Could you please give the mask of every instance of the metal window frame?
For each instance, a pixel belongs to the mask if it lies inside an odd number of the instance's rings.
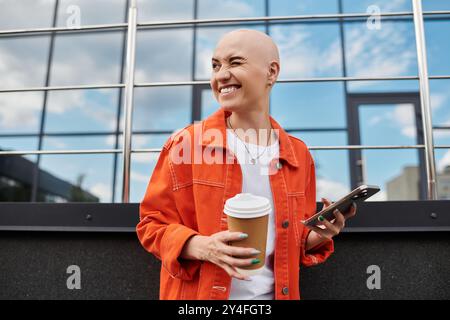
[[[334,22],[338,21],[341,25],[345,22],[364,21],[372,15],[366,13],[344,14],[326,14],[268,17],[237,18],[231,19],[196,19],[195,12],[193,20],[166,21],[137,23],[137,15],[136,0],[131,0],[128,7],[128,23],[107,24],[84,26],[76,29],[60,27],[6,30],[0,31],[0,37],[19,35],[32,35],[44,33],[49,33],[53,35],[58,32],[69,33],[90,32],[88,31],[127,29],[127,70],[125,74],[126,83],[112,84],[62,86],[46,86],[42,87],[1,89],[0,93],[11,92],[62,90],[121,88],[125,88],[124,110],[125,114],[124,141],[122,149],[116,149],[94,150],[70,150],[48,151],[43,150],[31,151],[0,151],[0,155],[49,154],[67,154],[122,153],[124,157],[122,195],[122,202],[127,203],[129,198],[130,161],[132,152],[159,152],[160,149],[131,149],[133,98],[134,87],[143,87],[176,86],[190,85],[194,86],[207,84],[209,81],[193,81],[138,83],[134,81],[136,34],[138,29],[200,26],[226,26],[245,23],[264,23],[267,29],[269,24],[296,22]],[[432,138],[431,113],[428,83],[429,79],[450,79],[450,75],[429,76],[426,63],[426,50],[423,23],[424,17],[440,19],[440,18],[449,19],[450,11],[434,11],[422,12],[421,0],[411,0],[413,5],[413,11],[385,13],[380,14],[381,19],[402,18],[413,19],[415,30],[419,72],[419,76],[377,77],[347,77],[345,73],[342,77],[283,79],[277,82],[282,83],[317,82],[344,81],[345,85],[349,81],[409,80],[419,80],[422,110],[424,117],[425,145],[409,146],[331,146],[311,147],[310,150],[379,149],[424,148],[429,160],[427,165],[428,185],[428,199],[436,199],[435,181],[434,148],[445,148],[449,146],[434,146]],[[195,76],[195,63],[192,77]],[[266,0],[266,11],[268,6]]]

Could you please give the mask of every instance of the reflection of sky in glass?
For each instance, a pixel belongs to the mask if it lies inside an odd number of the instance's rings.
[[[99,24],[120,23],[126,22],[124,21],[125,16],[124,11],[126,7],[126,0],[98,0],[94,1],[88,0],[59,0],[58,14],[57,19],[57,27],[66,27],[69,23],[69,27],[73,23],[74,9],[70,6],[75,6],[79,8],[80,14],[80,25],[82,26]]]
[[[270,28],[270,33],[272,37],[277,44],[280,52],[281,68],[279,79],[309,77],[329,77],[342,75],[341,60],[341,47],[339,35],[339,28],[338,24],[305,24],[285,25],[278,25]]]
[[[334,83],[303,83],[291,84],[279,83],[274,86],[271,101],[271,112],[279,124],[285,128],[313,128],[336,127],[345,127],[344,100],[344,92],[341,83],[332,82]]]
[[[198,0],[198,18],[201,19],[233,18],[240,17],[256,17],[265,16],[264,5],[265,7],[265,0],[224,0],[220,1],[212,0]]]
[[[414,30],[414,26],[412,21],[383,21],[379,30],[371,30],[367,28],[366,23],[356,22],[345,24],[345,45],[346,49],[345,54],[347,66],[347,76],[354,76],[376,77],[387,76],[396,76],[417,75],[417,63]]]
[[[175,20],[186,20],[193,19],[194,0],[169,0],[171,1],[163,0],[137,0],[138,16],[138,22],[160,21]]]
[[[40,1],[30,0],[26,1],[8,0],[2,0],[0,3],[0,30],[13,29],[36,28],[47,28],[52,26],[54,6],[56,0]]]
[[[320,197],[324,197],[332,200],[336,200],[350,191],[350,180],[348,162],[348,152],[340,150],[313,150],[311,153],[315,162],[316,174],[316,185],[317,201],[320,201]]]
[[[414,106],[410,104],[401,104],[397,105],[359,105],[359,118],[361,145],[412,145],[416,144],[416,131]]]
[[[436,0],[424,0],[426,1],[422,1],[422,9],[425,11],[433,11],[446,10],[450,10],[450,1]]]
[[[432,118],[434,126],[450,126],[450,80],[430,80],[429,83],[430,87],[430,91],[432,110]]]
[[[46,132],[75,132],[98,131],[111,131],[115,130],[117,121],[116,117],[118,104],[118,97],[119,91],[116,89],[108,90],[104,89],[100,90],[94,90],[53,91],[49,93],[47,103],[47,109],[45,125]]]
[[[449,36],[450,32],[450,21],[425,21],[425,33],[427,49],[427,53],[428,69],[429,75],[439,75],[450,74],[450,61],[448,52],[450,51],[450,40]]]
[[[11,93],[0,93],[0,134],[11,133],[31,133],[36,134],[39,132],[40,124],[40,117],[42,113],[43,99],[43,92],[13,92]]]
[[[76,184],[79,176],[84,174],[82,189],[87,190],[101,199],[101,202],[111,202],[112,182],[113,155],[45,155],[41,157],[40,168],[52,174],[58,178],[73,184]]]
[[[92,32],[80,34],[59,34],[55,37],[54,50],[50,79],[50,85],[55,85],[110,84],[119,83],[121,54],[123,43],[123,32],[119,31],[110,32]]]
[[[317,14],[329,14],[338,13],[338,0],[319,0],[321,1],[313,0],[294,1],[288,0],[269,0],[269,12],[271,16],[281,16]]]
[[[38,146],[38,139],[34,137],[29,138],[27,137],[9,138],[3,137],[5,138],[0,138],[0,149],[5,150],[17,150],[15,151],[24,150],[29,151],[36,150]],[[23,156],[30,160],[34,161],[35,157],[34,155],[27,155]]]
[[[137,33],[136,60],[136,74],[135,78],[136,82],[180,81],[191,81],[192,59],[192,42],[193,34],[192,29],[176,29],[174,30],[144,30]]]
[[[409,0],[349,0],[343,0],[343,11],[346,13],[366,13],[368,6],[376,6],[380,8],[380,12],[391,12],[412,11],[412,2]],[[423,1],[426,2],[427,0]]]
[[[139,88],[135,89],[135,104],[133,116],[133,130],[174,130],[182,128],[191,123],[191,94],[192,88],[189,86],[181,86],[183,87]]]

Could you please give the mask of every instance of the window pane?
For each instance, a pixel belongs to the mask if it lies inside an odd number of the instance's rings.
[[[159,153],[141,153],[137,154],[133,154],[132,157],[131,173],[130,200],[132,202],[141,202],[145,194],[146,189],[151,176],[155,167],[157,161],[159,157]]]
[[[192,88],[189,86],[180,86],[178,87],[166,87],[144,88],[137,88],[135,91],[135,106],[133,114],[133,131],[146,130],[173,131],[186,126],[191,123],[192,110],[191,107],[191,94]]]
[[[425,0],[423,1],[422,2],[422,9],[425,11],[435,11],[446,10],[450,10],[450,1],[436,0]]]
[[[211,75],[211,58],[212,58],[214,49],[221,37],[225,34],[231,31],[241,28],[258,30],[264,32],[264,26],[252,25],[253,26],[238,27],[240,26],[226,27],[217,27],[213,28],[209,27],[201,27],[197,28],[196,56],[195,59],[196,67],[196,71],[195,76],[196,80],[209,80]]]
[[[0,93],[0,133],[39,133],[43,100],[43,92],[13,92],[11,93]]]
[[[50,91],[48,97],[47,111],[45,125],[45,132],[72,132],[107,131],[111,132],[116,130],[119,89],[91,89],[89,90]]]
[[[211,115],[220,108],[219,104],[213,95],[213,94],[211,89],[203,89],[202,92],[201,99],[202,103],[201,110],[201,119],[205,119]]]
[[[47,72],[47,65],[50,40],[49,36],[27,36],[14,38],[8,37],[0,37],[0,88],[10,88],[39,87],[44,86]]]
[[[78,34],[58,34],[55,38],[55,43],[54,54],[51,73],[51,85],[57,85],[110,84],[119,83],[121,63],[121,56],[124,36],[123,32],[111,31],[107,32],[93,32]]]
[[[400,0],[396,1],[388,0],[343,0],[343,8],[344,12],[349,13],[363,13],[367,12],[367,8],[370,6],[377,6],[380,10],[380,12],[393,12],[408,11],[412,11],[412,1],[408,0]]]
[[[417,138],[417,128],[415,118],[415,112],[414,105],[410,104],[397,104],[395,105],[385,104],[375,105],[359,105],[359,121],[361,141],[361,145],[412,145],[416,144]]]
[[[121,23],[125,21],[126,0],[98,0],[94,1],[88,0],[59,0],[58,17],[58,21],[57,25],[61,27],[72,27],[76,19],[76,14],[80,13],[79,20],[81,26],[101,24],[117,23]]]
[[[298,15],[321,14],[327,14],[338,13],[338,0],[320,0],[322,1],[312,0],[295,1],[289,0],[269,0],[269,11],[271,16],[287,16]]]
[[[435,154],[436,161],[437,167],[437,181],[438,199],[442,199],[450,200],[450,150],[442,149],[436,149]]]
[[[306,23],[293,25],[291,24],[274,26],[270,28],[270,32],[273,39],[278,46],[280,54],[280,61],[281,67],[279,79],[306,77],[323,77],[342,76],[342,65],[341,47],[338,24],[309,24]]]
[[[348,23],[344,25],[345,32],[346,60],[348,76],[362,77],[401,76],[414,75],[418,74],[415,42],[414,27],[412,21],[385,21],[379,30],[375,29],[368,29],[365,22],[363,23],[358,22]]]
[[[37,150],[38,146],[38,136],[34,137],[0,137],[0,150],[7,151],[7,150],[12,151],[32,151]],[[33,161],[37,160],[36,159],[36,155],[25,155],[21,156]]]
[[[180,81],[190,81],[192,77],[192,46],[193,37],[192,29],[179,29],[173,30],[154,31],[152,30],[139,31],[137,35],[136,64],[136,82]]]
[[[130,190],[130,202],[141,202],[143,198],[149,181],[157,161],[160,153],[133,153],[131,159],[131,171],[130,175],[131,179]],[[160,149],[170,136],[169,134],[139,135],[134,134],[133,137],[133,148],[156,148]],[[121,201],[121,187],[119,190],[117,199]],[[122,175],[121,167],[119,167],[118,174]],[[122,181],[121,176],[119,181]]]
[[[108,135],[106,136],[50,136],[44,137],[43,142],[43,150],[78,150],[107,149],[114,148],[111,146],[111,142],[115,142],[115,135]]]
[[[344,128],[346,123],[345,116],[345,108],[342,83],[336,82],[331,83],[278,83],[274,86],[271,98],[271,113],[276,121],[285,129],[298,128],[318,128],[337,127]]]
[[[430,94],[432,113],[432,121],[434,126],[450,126],[450,80],[429,80],[430,88]]]
[[[428,70],[430,75],[450,75],[450,62],[448,53],[450,50],[450,42],[449,38],[450,28],[450,15],[448,21],[433,21],[429,20],[425,22],[425,33],[427,50]]]
[[[171,1],[163,0],[137,0],[138,16],[138,22],[160,21],[169,20],[189,20],[194,18],[193,10],[194,5],[192,0],[169,0]]]
[[[350,191],[350,179],[348,165],[348,152],[340,150],[325,150],[327,151],[312,150],[311,153],[315,162],[316,174],[316,187],[317,201],[320,202],[320,198],[323,197],[335,201],[342,197]]]
[[[264,8],[265,4],[265,0],[229,0],[225,1],[205,0],[198,0],[198,18],[201,19],[224,18],[251,17],[256,17],[265,16],[265,12]]]
[[[45,155],[41,157],[40,176],[40,184],[39,201],[48,202],[64,201],[73,202],[111,202],[112,185],[113,155]]]
[[[378,200],[419,200],[420,180],[418,154],[418,150],[362,150],[362,157],[365,170],[366,184],[372,184],[380,186],[381,190]],[[377,198],[371,200],[377,200]]]
[[[145,134],[133,134],[132,141],[132,145],[133,149],[139,149],[158,148],[162,148],[162,147],[167,140],[169,138],[170,134],[151,134],[153,135]]]
[[[333,131],[335,132],[294,132],[288,133],[302,140],[308,147],[315,146],[343,146],[348,144],[347,139],[347,133],[345,132]]]
[[[0,30],[7,29],[47,28],[52,26],[55,1],[53,0],[40,1],[32,0],[23,0],[19,1],[15,0],[2,0],[0,3]]]
[[[361,93],[384,92],[419,92],[419,82],[415,80],[394,80],[390,81],[351,81],[347,82],[348,88],[349,93]]]

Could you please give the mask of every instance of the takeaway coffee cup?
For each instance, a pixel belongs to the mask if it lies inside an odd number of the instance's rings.
[[[268,227],[268,219],[272,209],[269,199],[249,193],[240,193],[225,202],[224,212],[227,216],[228,226],[229,231],[234,232],[240,232],[248,234],[248,238],[229,243],[230,245],[238,247],[254,248],[262,252],[253,258],[260,259],[260,263],[244,267],[236,268],[242,275],[249,276],[260,273],[264,267]]]

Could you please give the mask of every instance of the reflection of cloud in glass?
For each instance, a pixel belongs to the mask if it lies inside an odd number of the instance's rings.
[[[264,16],[264,0],[224,0],[220,1],[208,0],[199,0],[198,5],[198,19],[228,18],[247,17],[258,16]]]
[[[364,23],[353,23],[345,25],[346,35],[346,51],[347,71],[349,76],[362,77],[368,76],[373,77],[394,76],[413,75],[417,74],[416,56],[414,34],[414,30],[412,22],[383,22],[380,30],[369,30]],[[365,85],[363,82],[350,83],[352,87]]]
[[[13,132],[18,132],[23,133],[27,132],[36,133],[39,131],[40,120],[40,116],[42,108],[42,100],[43,94],[40,92],[31,92],[17,93],[0,93],[0,133]]]
[[[450,165],[450,150],[446,152],[443,157],[439,160],[437,165],[437,169],[439,172],[443,172],[443,171],[446,167]]]
[[[319,25],[303,24],[301,25],[291,25],[275,26],[271,28],[271,35],[279,48],[281,69],[279,79],[300,77],[331,76],[341,76],[341,56],[338,25]]]

